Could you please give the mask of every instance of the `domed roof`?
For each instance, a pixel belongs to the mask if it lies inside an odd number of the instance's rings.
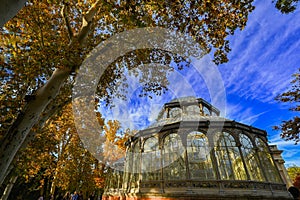
[[[159,113],[156,122],[150,125],[148,128],[152,128],[158,126],[162,126],[182,121],[223,121],[227,119],[219,116],[220,111],[202,98],[198,98],[191,96],[187,96],[189,97],[184,97],[176,98],[165,104],[162,109]]]

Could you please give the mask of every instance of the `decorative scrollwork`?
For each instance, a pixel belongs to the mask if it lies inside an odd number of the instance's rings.
[[[219,187],[219,184],[215,181],[192,181],[191,184],[192,187],[197,188],[215,188]]]
[[[140,186],[143,188],[160,188],[161,182],[162,181],[145,181],[140,183],[142,184]]]
[[[169,188],[174,187],[187,187],[187,182],[183,181],[173,181],[171,182],[167,182],[165,183],[165,187]]]
[[[269,185],[267,183],[259,182],[255,182],[254,185],[254,189],[260,189],[264,190],[269,189]]]
[[[223,183],[224,188],[238,188],[245,189],[252,188],[253,186],[251,182],[237,181],[227,181]]]
[[[273,190],[277,190],[286,191],[286,186],[283,184],[271,184],[271,186]]]

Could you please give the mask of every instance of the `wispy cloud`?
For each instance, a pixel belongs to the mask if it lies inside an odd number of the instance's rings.
[[[299,55],[300,49],[300,24],[296,19],[300,19],[300,10],[288,15],[283,15],[273,7],[275,5],[268,1],[255,1],[256,8],[253,13],[249,15],[248,23],[243,31],[237,33],[229,39],[233,51],[229,55],[230,61],[226,64],[222,65],[220,69],[225,85],[228,96],[228,117],[247,124],[254,124],[258,125],[263,124],[260,128],[268,129],[270,144],[277,144],[279,149],[283,150],[283,156],[287,165],[295,164],[300,166],[300,151],[298,146],[294,145],[294,141],[285,141],[280,138],[280,133],[272,131],[271,124],[276,123],[275,119],[278,119],[278,125],[281,121],[282,116],[287,116],[281,106],[277,105],[274,99],[277,95],[287,90],[290,85],[291,75],[296,72],[299,67],[300,59]],[[270,120],[269,122],[263,121],[259,120]],[[256,102],[251,104],[251,101]],[[263,126],[268,125],[268,127]]]
[[[221,81],[227,93],[227,109],[226,117],[249,125],[256,124],[271,124],[260,122],[263,115],[266,119],[272,110],[273,116],[268,117],[273,124],[275,118],[280,118],[282,110],[275,112],[280,106],[275,105],[274,98],[287,89],[292,78],[291,75],[296,72],[299,67],[300,59],[299,55],[300,49],[300,22],[299,24],[300,12],[299,8],[295,13],[287,15],[283,15],[275,9],[273,4],[269,1],[255,1],[256,8],[249,16],[248,23],[243,31],[239,31],[230,37],[230,42],[232,51],[229,55],[229,62],[218,67],[214,66],[204,58],[195,62],[195,66],[180,71],[176,70],[168,75],[168,79],[170,84],[166,93],[161,96],[155,96],[151,99],[138,97],[137,92],[141,85],[137,77],[127,77],[128,85],[128,97],[127,101],[115,99],[117,105],[109,112],[104,113],[105,117],[118,119],[126,128],[137,129],[143,128],[155,120],[163,104],[174,98],[186,96],[194,96],[201,97],[209,101],[213,101],[212,89],[217,97],[224,95],[220,90],[222,88],[216,84],[216,71],[210,69],[214,68],[220,71]],[[287,165],[295,163],[300,167],[300,155],[299,147],[294,145],[292,141],[285,141],[280,138],[279,133],[274,133],[270,131],[271,135],[269,137],[271,144],[277,144],[279,149],[284,150],[283,155]],[[223,110],[216,100],[213,105]],[[260,105],[253,105],[258,101]],[[271,126],[265,128],[270,130]]]
[[[290,15],[283,15],[278,12],[270,2],[262,1],[256,1],[256,8],[252,14],[250,14],[248,23],[245,29],[231,37],[231,42],[233,51],[230,54],[230,62],[221,67],[222,74],[228,93],[237,94],[242,97],[248,99],[255,99],[264,102],[274,102],[274,97],[285,90],[288,86],[291,79],[291,74],[295,72],[299,66],[299,60],[300,44],[299,36],[300,28],[300,24],[296,22],[300,15],[299,11]]]
[[[259,113],[256,113],[254,112],[252,107],[250,106],[248,107],[244,105],[246,104],[236,104],[228,103],[227,106],[227,118],[243,123],[249,125],[251,125],[257,121],[261,115],[263,115],[270,111],[267,110]]]

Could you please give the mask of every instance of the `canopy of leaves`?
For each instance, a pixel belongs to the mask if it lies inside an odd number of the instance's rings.
[[[295,179],[293,183],[294,186],[300,190],[300,174],[298,174]]]
[[[112,1],[99,3],[99,8],[91,26],[84,44],[80,46],[78,45],[69,46],[72,37],[76,37],[82,25],[82,19],[95,0],[83,2],[79,1],[39,1],[33,0],[28,2],[22,10],[11,20],[7,23],[0,33],[1,40],[1,57],[0,62],[1,72],[0,76],[1,84],[0,96],[1,114],[1,132],[7,130],[25,104],[26,97],[30,97],[34,91],[45,83],[55,68],[67,68],[75,65],[79,67],[88,52],[101,42],[116,33],[139,27],[149,27],[160,26],[191,35],[208,52],[213,49],[216,63],[227,62],[227,54],[230,50],[226,35],[233,34],[236,29],[243,29],[246,24],[248,15],[254,8],[251,0],[235,1],[209,1],[142,1],[138,0],[126,2]],[[116,70],[111,71],[107,70],[107,74],[101,81],[100,85],[111,84],[117,78]],[[152,90],[159,87],[151,87]],[[142,55],[149,55],[148,52]],[[104,91],[103,95],[107,95]]]
[[[296,176],[300,175],[300,167],[298,166],[290,166],[292,167],[288,167],[287,170],[289,176],[294,183]]]
[[[30,196],[35,195],[36,191],[50,190],[51,184],[61,193],[67,191],[81,190],[85,193],[92,193],[104,187],[106,175],[106,170],[108,162],[112,162],[124,156],[125,150],[125,142],[128,138],[129,134],[129,130],[123,134],[120,133],[120,123],[117,121],[109,121],[104,127],[104,133],[106,140],[104,144],[105,153],[106,162],[100,162],[91,155],[84,147],[76,131],[73,118],[72,105],[68,104],[56,116],[52,117],[40,132],[38,132],[34,140],[29,143],[26,148],[22,150],[16,163],[15,174],[21,174],[16,187],[20,192],[16,191],[12,196],[15,197],[19,195],[26,200],[26,195]],[[98,112],[98,117],[99,123],[104,124],[103,120]]]
[[[299,2],[299,0],[277,0],[275,4],[275,7],[282,13],[287,14],[295,11],[297,7],[297,5]],[[272,1],[275,2],[275,0]]]
[[[103,41],[117,33],[136,28],[145,27],[162,27],[183,33],[192,37],[207,53],[213,52],[215,63],[219,64],[228,61],[227,55],[230,50],[229,43],[226,39],[228,35],[233,34],[237,30],[245,27],[249,13],[254,9],[253,0],[208,0],[202,1],[192,0],[184,1],[178,0],[156,1],[152,0],[116,1],[106,1],[94,0],[84,1],[30,0],[25,5],[23,9],[0,30],[0,79],[1,83],[0,92],[0,144],[6,138],[2,136],[14,134],[8,131],[12,124],[16,127],[20,122],[29,102],[36,98],[36,91],[46,84],[55,69],[66,69],[71,72],[55,99],[49,98],[51,101],[42,114],[38,113],[39,121],[32,130],[34,134],[39,132],[41,141],[35,145],[43,144],[43,138],[49,138],[49,144],[43,148],[33,150],[34,146],[29,146],[28,155],[19,159],[29,164],[22,170],[30,177],[44,169],[44,164],[54,167],[42,172],[46,175],[56,173],[57,165],[64,154],[57,148],[66,145],[59,142],[69,138],[72,145],[68,146],[75,151],[67,156],[76,157],[88,153],[83,150],[79,141],[74,137],[60,136],[60,139],[51,138],[52,131],[62,134],[74,134],[71,128],[65,126],[70,122],[65,118],[61,118],[62,124],[53,122],[52,126],[45,122],[70,102],[72,88],[76,71],[91,50]],[[146,60],[161,57],[163,63],[167,65],[171,61],[177,61],[178,67],[180,62],[179,55],[168,54],[159,50],[151,50],[147,49],[130,53],[119,59],[108,68],[99,83],[99,97],[108,98],[116,93],[106,91],[107,87],[113,88],[118,86],[119,73],[125,68],[133,68]],[[146,75],[141,76],[141,81],[145,81],[145,92],[161,90],[167,83],[163,75],[169,68],[158,70],[154,68],[148,70]],[[38,155],[43,155],[35,163],[28,160]],[[114,144],[118,145],[121,140],[117,139]],[[61,158],[55,158],[60,152]],[[74,167],[77,161],[69,165]],[[92,19],[87,15],[93,15]],[[38,163],[42,166],[34,166]],[[82,165],[79,169],[85,169]],[[41,164],[45,161],[50,163]],[[90,163],[89,158],[86,162]],[[154,77],[163,77],[158,79]]]
[[[294,79],[291,83],[292,85],[289,91],[283,93],[276,98],[278,101],[291,103],[290,104],[294,107],[289,108],[291,109],[289,110],[299,113],[300,109],[300,73],[297,73],[293,75]],[[295,118],[286,121],[282,121],[284,122],[278,126],[273,127],[275,130],[279,130],[283,133],[281,133],[281,137],[287,140],[294,140],[296,145],[300,140],[300,118],[297,116],[293,117]]]

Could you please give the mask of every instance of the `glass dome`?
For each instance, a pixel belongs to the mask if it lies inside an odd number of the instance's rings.
[[[220,117],[220,111],[201,98],[187,98],[175,99],[165,105],[159,115],[156,122],[144,130],[140,131],[126,142],[127,150],[123,171],[113,170],[112,177],[108,180],[103,199],[159,199],[163,198],[172,199],[285,199],[291,199],[268,146],[265,131],[237,122]],[[222,121],[220,128],[217,122]]]

